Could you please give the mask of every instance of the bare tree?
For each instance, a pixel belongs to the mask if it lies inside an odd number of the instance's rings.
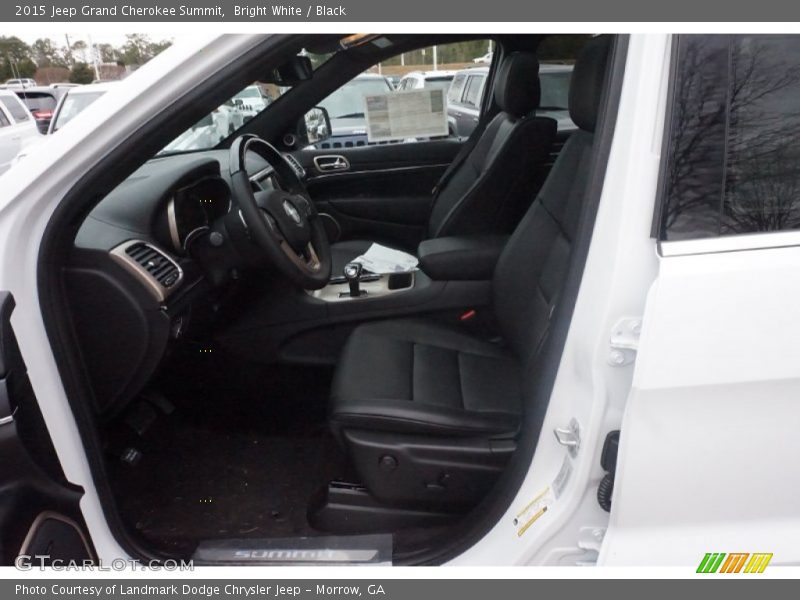
[[[800,86],[800,66],[796,56],[781,54],[777,48],[785,48],[785,42],[775,45],[775,38],[753,36],[745,39],[722,36],[701,36],[690,41],[681,56],[681,80],[674,101],[671,158],[666,180],[669,196],[662,234],[688,212],[693,216],[675,228],[685,235],[702,235],[783,229],[800,225],[800,155],[797,149],[800,132],[800,112],[795,108]]]

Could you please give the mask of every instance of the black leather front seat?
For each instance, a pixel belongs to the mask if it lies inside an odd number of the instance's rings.
[[[546,161],[556,133],[556,122],[552,119],[533,116],[540,99],[538,58],[532,52],[514,52],[503,60],[496,76],[495,100],[500,112],[489,122],[471,151],[454,169],[434,198],[427,233],[428,238],[457,235],[498,232],[507,234],[514,227],[513,218],[519,216],[520,194],[531,180],[536,166]],[[340,275],[345,264],[367,250],[373,242],[368,240],[350,240],[332,245],[334,275]]]
[[[364,324],[355,330],[343,350],[332,389],[331,422],[334,432],[346,447],[363,484],[379,500],[395,504],[416,503],[450,505],[474,503],[489,488],[511,454],[530,384],[529,373],[543,343],[568,270],[587,186],[598,108],[604,83],[611,38],[601,37],[590,40],[575,66],[570,93],[570,114],[579,129],[569,138],[540,193],[509,240],[496,267],[493,280],[493,306],[503,342],[497,343],[475,338],[459,330],[420,318]]]

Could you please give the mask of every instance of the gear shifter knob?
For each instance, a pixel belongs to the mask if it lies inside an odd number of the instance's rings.
[[[351,297],[361,297],[360,284],[360,278],[363,268],[362,264],[353,262],[351,262],[344,266],[344,275],[349,284],[350,294]]]

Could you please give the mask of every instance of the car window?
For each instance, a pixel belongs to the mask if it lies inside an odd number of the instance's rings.
[[[678,38],[676,79],[673,86],[672,111],[668,132],[666,159],[662,174],[663,205],[660,238],[664,240],[703,238],[737,234],[800,229],[800,148],[796,142],[800,129],[800,40],[795,36],[771,35],[685,35]]]
[[[0,127],[10,126],[10,122],[4,113],[0,109]]]
[[[384,77],[360,76],[348,82],[318,104],[327,110],[331,119],[358,118],[364,118],[364,97],[367,95],[382,94],[393,91],[391,85]]]
[[[21,98],[31,112],[38,111],[51,111],[55,108],[57,103],[56,98],[52,95],[45,93],[29,92],[25,92]]]
[[[667,138],[667,157],[662,174],[663,206],[660,233],[661,240],[693,239],[800,228],[800,148],[796,142],[800,129],[800,40],[795,36],[769,35],[684,35],[678,39],[676,79],[673,86],[672,115]]]
[[[56,120],[52,126],[53,132],[57,131],[105,93],[104,90],[90,93],[70,94],[66,96],[61,107],[56,116]]]
[[[234,134],[247,122],[269,107],[272,102],[292,88],[256,81],[239,91],[185,131],[161,150],[158,154],[186,152],[213,148],[226,138]],[[327,62],[335,53],[313,53],[302,50],[299,55],[308,57],[314,70]]]
[[[545,109],[553,109],[568,110],[569,88],[572,74],[571,71],[555,72],[539,71],[541,91],[540,108]]]
[[[254,86],[249,86],[251,87],[246,88],[237,94],[234,98],[257,98],[262,97],[258,87]]]
[[[480,107],[482,86],[484,78],[482,75],[473,75],[468,78],[464,95],[463,103],[469,106],[476,107]]]
[[[442,92],[442,96],[433,95],[443,102],[450,102],[461,97],[467,74],[458,72],[466,67],[482,63],[487,50],[491,49],[493,43],[485,39],[480,39],[419,48],[394,55],[369,68],[366,73],[376,78],[396,77],[399,83],[393,89],[388,82],[383,90],[369,92],[373,94],[379,93],[413,91],[424,89]],[[331,97],[318,104],[328,110],[331,121],[330,139],[309,143],[321,149],[349,148],[378,144],[412,143],[425,142],[442,137],[446,137],[447,133],[404,137],[396,139],[369,139],[366,120],[360,97],[357,109],[351,108],[356,104],[352,101],[345,103],[351,107],[347,110],[338,110],[336,91]],[[342,118],[341,115],[353,115],[349,118]]]
[[[452,81],[452,76],[445,77],[428,77],[425,79],[422,87],[425,89],[441,89],[446,92],[449,88]]]
[[[28,113],[21,101],[15,96],[1,96],[0,100],[10,113],[13,118],[16,122],[22,122],[27,120],[30,118]]]
[[[447,101],[450,103],[460,103],[461,99],[461,95],[464,89],[464,85],[467,77],[463,74],[457,74],[450,85],[447,96]]]

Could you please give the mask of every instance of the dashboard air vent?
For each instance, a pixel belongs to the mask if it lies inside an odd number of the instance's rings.
[[[169,258],[151,246],[143,242],[138,242],[128,246],[125,250],[126,254],[136,262],[160,284],[165,288],[169,289],[177,282],[180,276],[180,271],[177,265]]]

